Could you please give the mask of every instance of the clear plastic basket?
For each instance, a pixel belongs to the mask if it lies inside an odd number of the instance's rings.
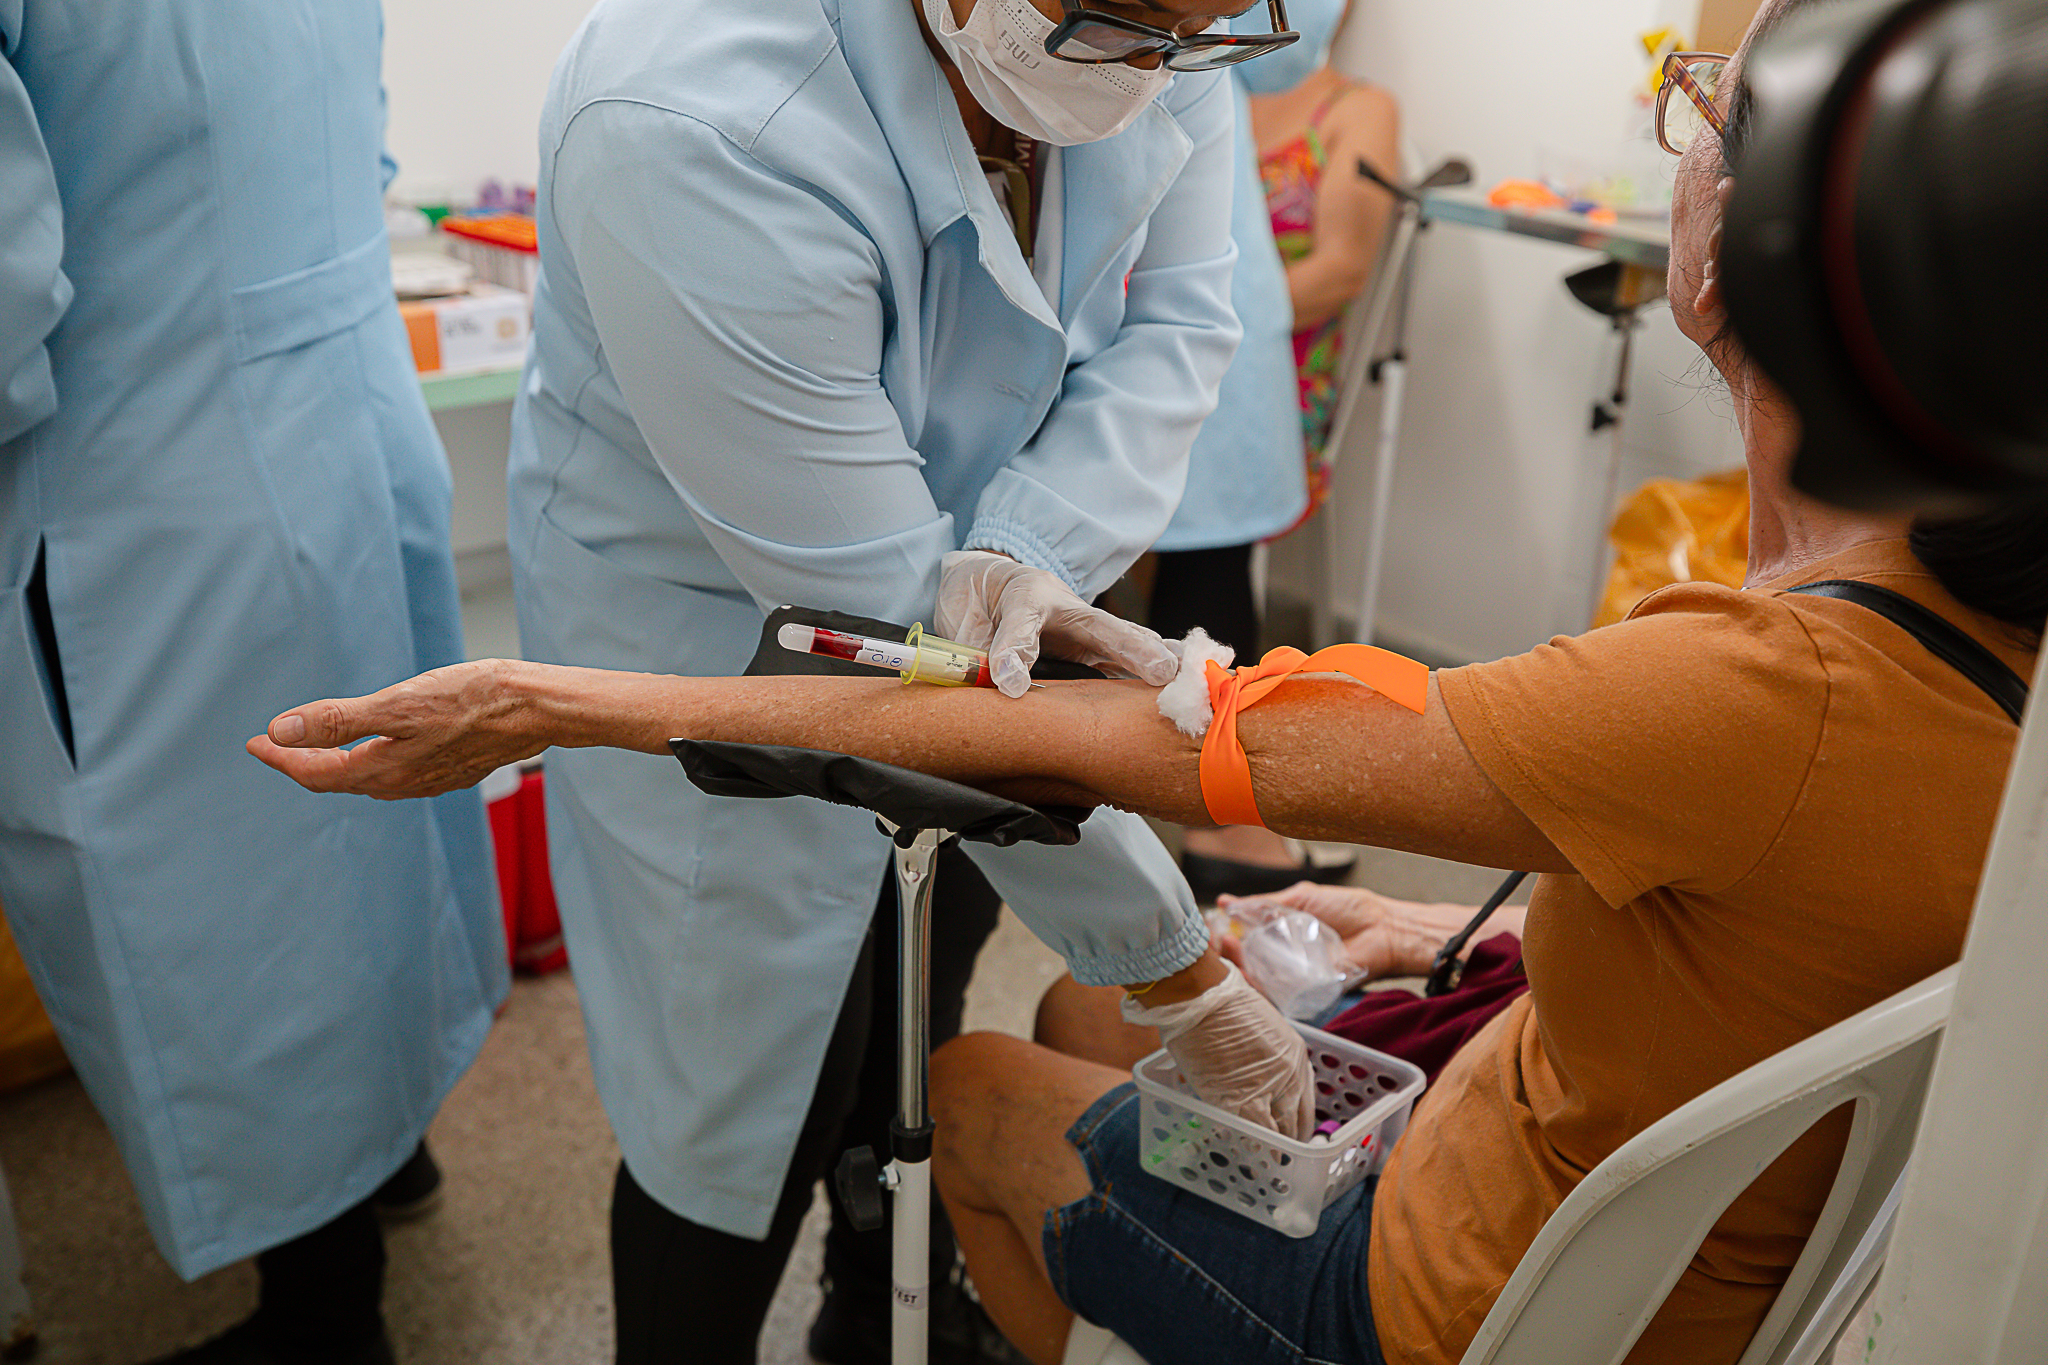
[[[1341,1125],[1330,1135],[1297,1142],[1199,1100],[1168,1053],[1159,1051],[1139,1062],[1132,1072],[1141,1096],[1140,1155],[1144,1171],[1294,1238],[1314,1233],[1323,1208],[1380,1168],[1406,1125],[1413,1102],[1425,1085],[1424,1073],[1415,1065],[1298,1023],[1315,1073],[1317,1123],[1335,1120]]]

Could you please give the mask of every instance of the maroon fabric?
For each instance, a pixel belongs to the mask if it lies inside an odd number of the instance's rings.
[[[1431,1084],[1460,1047],[1529,987],[1522,965],[1521,942],[1514,934],[1500,933],[1473,946],[1459,987],[1433,999],[1401,988],[1373,991],[1324,1026],[1327,1032],[1421,1066]]]

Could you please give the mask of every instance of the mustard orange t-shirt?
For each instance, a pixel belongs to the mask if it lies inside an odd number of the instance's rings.
[[[1936,972],[1957,959],[2017,729],[1975,686],[1890,621],[1847,601],[1782,594],[1782,589],[1825,578],[1860,578],[1909,596],[1959,626],[2029,678],[2034,658],[2002,624],[1964,608],[1896,540],[1867,544],[1752,591],[1689,583],[1653,593],[1626,621],[1504,660],[1438,673],[1446,711],[1482,770],[1556,845],[1576,872],[1540,877],[1529,908],[1523,952],[1531,990],[1465,1046],[1421,1102],[1382,1179],[1373,1210],[1370,1292],[1380,1340],[1391,1365],[1447,1365],[1458,1360],[1540,1227],[1584,1173],[1659,1118],[1742,1069]],[[1786,1152],[1723,1215],[1628,1360],[1663,1365],[1733,1365],[1802,1247],[1830,1186],[1848,1128],[1838,1112]]]

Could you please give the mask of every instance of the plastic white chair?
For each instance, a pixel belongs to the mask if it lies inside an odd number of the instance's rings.
[[[1462,1360],[1462,1365],[1612,1365],[1625,1357],[1723,1211],[1773,1160],[1820,1119],[1846,1103],[1854,1106],[1850,1136],[1833,1188],[1805,1249],[1737,1365],[1811,1365],[1830,1347],[1867,1290],[1879,1264],[1953,992],[1956,969],[1952,967],[1746,1070],[1668,1115],[1603,1161],[1569,1194],[1522,1259]]]
[[[1462,1359],[1461,1365],[1615,1365],[1626,1356],[1722,1213],[1774,1159],[1821,1119],[1845,1104],[1854,1106],[1850,1135],[1833,1188],[1804,1251],[1737,1365],[1812,1365],[1822,1359],[1871,1288],[1884,1255],[1956,975],[1952,967],[1744,1071],[1666,1116],[1603,1161],[1570,1193],[1527,1251]],[[1077,1320],[1064,1365],[1145,1365],[1126,1343]]]

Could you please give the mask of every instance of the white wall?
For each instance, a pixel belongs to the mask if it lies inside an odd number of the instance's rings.
[[[393,194],[421,201],[470,199],[485,178],[532,185],[537,177],[537,124],[554,61],[595,0],[386,0],[383,71],[388,103],[387,145],[400,167]],[[509,402],[435,414],[455,482],[453,540],[465,596],[501,588],[510,574],[505,555],[505,464],[509,446]]]
[[[1410,340],[1410,381],[1380,610],[1381,635],[1451,658],[1480,659],[1515,652],[1574,622],[1577,594],[1563,605],[1567,576],[1596,553],[1590,528],[1572,526],[1578,475],[1594,458],[1587,429],[1592,400],[1611,385],[1617,356],[1606,322],[1569,298],[1561,277],[1599,258],[1588,252],[1442,223],[1424,236]],[[1648,67],[1635,35],[1666,21],[1691,26],[1687,0],[1580,0],[1554,7],[1492,0],[1359,0],[1336,54],[1340,68],[1390,88],[1401,102],[1405,130],[1426,164],[1453,153],[1472,161],[1479,186],[1535,173],[1551,148],[1592,156],[1619,147],[1633,125],[1629,95]],[[1623,487],[1653,472],[1692,472],[1739,463],[1740,453],[1709,370],[1687,377],[1696,355],[1659,307],[1638,338]],[[1338,467],[1334,532],[1340,548],[1339,612],[1353,610],[1374,421],[1366,413]],[[1277,585],[1299,584],[1298,548],[1283,544],[1273,566]]]
[[[594,0],[385,0],[384,73],[389,103],[388,146],[401,165],[397,193],[468,198],[485,177],[530,184],[536,180],[538,116],[555,60]]]

